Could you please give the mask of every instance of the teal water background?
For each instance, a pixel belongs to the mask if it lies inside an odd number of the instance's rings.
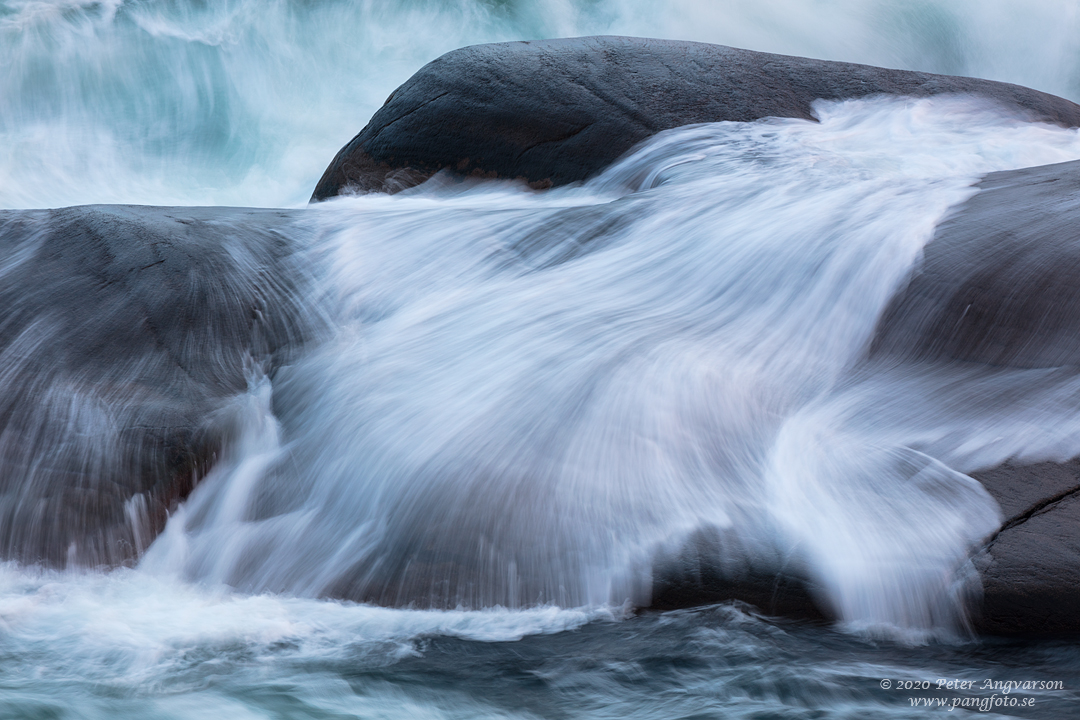
[[[427,0],[0,0],[0,208],[44,207],[101,202],[275,206],[303,204],[334,153],[358,132],[390,93],[423,64],[452,49],[475,43],[597,34],[618,34],[704,41],[772,52],[1005,80],[1080,100],[1080,7],[1070,0],[1043,0],[1036,4],[1007,0]]]

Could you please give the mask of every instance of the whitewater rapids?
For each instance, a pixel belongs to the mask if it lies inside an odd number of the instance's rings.
[[[597,718],[926,717],[907,692],[883,689],[882,680],[1061,680],[1066,690],[1022,694],[1021,717],[1054,720],[1080,712],[1080,654],[1073,639],[936,641],[964,628],[960,598],[979,590],[966,556],[1000,511],[964,474],[1012,458],[1063,460],[1078,453],[1078,384],[1070,372],[871,364],[863,356],[881,306],[919,265],[921,247],[985,172],[1080,158],[1075,131],[1026,124],[960,98],[819,105],[821,124],[784,121],[692,128],[664,135],[592,184],[538,195],[514,184],[473,186],[438,179],[401,196],[345,198],[302,210],[327,162],[414,71],[445,52],[473,43],[604,34],[698,40],[764,51],[1008,81],[1080,101],[1080,8],[1072,0],[403,0],[0,0],[0,208],[43,208],[95,203],[288,207],[299,303],[307,310],[314,341],[278,371],[256,356],[246,362],[249,388],[211,418],[230,440],[226,455],[133,567],[0,565],[0,717],[122,720],[207,718]],[[650,577],[700,525],[722,541],[724,569],[795,567],[845,622],[840,628],[770,619],[733,605],[634,615],[624,603],[647,601]],[[20,444],[48,472],[74,457],[109,465],[108,403],[131,388],[81,385],[50,394],[55,419],[72,410],[65,446]],[[373,607],[340,597],[412,604],[411,608]]]
[[[315,238],[299,251],[312,279],[304,301],[322,335],[302,359],[265,377],[253,359],[249,389],[232,407],[235,441],[146,553],[139,570],[241,589],[425,607],[619,606],[648,604],[652,569],[699,528],[721,532],[723,564],[798,568],[821,591],[820,600],[848,624],[916,629],[962,628],[964,596],[978,590],[967,556],[1001,521],[1000,511],[981,485],[962,473],[1012,458],[1059,459],[1080,453],[1075,378],[1006,371],[978,379],[980,392],[963,391],[966,373],[945,367],[884,367],[864,361],[875,324],[945,214],[973,193],[972,184],[986,172],[1080,158],[1078,131],[1028,123],[966,98],[893,99],[817,104],[818,122],[782,120],[704,125],[665,132],[588,184],[540,194],[512,183],[475,185],[439,177],[408,194],[337,199],[306,211]],[[1056,413],[1039,402],[1056,397]]]

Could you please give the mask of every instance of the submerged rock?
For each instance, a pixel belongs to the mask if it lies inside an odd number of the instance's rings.
[[[969,93],[993,101],[1027,119],[1080,127],[1080,106],[1049,94],[1006,83],[770,54],[701,43],[622,37],[581,38],[479,45],[452,51],[425,66],[392,94],[364,129],[337,154],[314,189],[313,202],[349,192],[394,192],[416,185],[441,170],[485,178],[522,179],[538,189],[584,180],[597,174],[638,143],[663,130],[689,124],[722,121],[750,121],[769,116],[814,119],[811,104],[818,99],[836,100],[888,94],[922,97],[946,93]]]
[[[214,458],[228,430],[226,418],[216,415],[228,399],[246,390],[246,369],[259,362],[267,366],[303,338],[290,272],[284,271],[292,247],[280,228],[291,225],[293,212],[272,210],[91,206],[53,210],[0,212],[0,461],[0,557],[32,563],[118,564],[137,555],[163,526],[167,510],[183,499]]]

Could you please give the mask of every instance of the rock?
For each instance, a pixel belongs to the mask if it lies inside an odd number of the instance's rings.
[[[246,388],[245,366],[254,358],[271,366],[304,336],[286,268],[291,247],[277,228],[292,224],[294,212],[271,210],[92,206],[54,210],[0,212],[0,461],[0,556],[29,563],[112,565],[134,558],[163,526],[167,511],[182,499],[213,460],[229,427],[218,413],[224,402]]]
[[[983,585],[983,603],[973,611],[974,626],[982,633],[999,635],[1080,633],[1080,533],[1080,459],[1066,463],[1043,463],[1026,466],[1006,465],[992,470],[974,474],[1000,503],[1008,519],[975,560]]]
[[[1080,198],[1080,161],[990,174],[978,185],[980,192],[956,209],[938,229],[904,290],[898,293],[880,320],[870,352],[871,358],[911,362],[966,362],[1023,368],[1080,366]],[[976,559],[983,586],[982,605],[972,609],[975,628],[986,634],[1007,634],[1080,632],[1080,483],[1080,460],[1064,463],[1008,464],[973,474],[999,503],[1007,520]]]
[[[982,592],[972,595],[968,610],[974,630],[987,635],[1055,635],[1080,633],[1080,524],[1080,459],[1062,463],[1048,462],[1029,465],[1008,464],[972,474],[999,504],[1005,517],[1000,530],[975,552],[974,563],[979,573]],[[725,540],[719,532],[706,529],[694,534],[674,557],[661,558],[654,569],[652,610],[666,610],[731,601],[748,603],[767,614],[820,621],[832,618],[830,609],[816,598],[824,597],[807,572],[791,559],[761,557],[751,561],[723,561],[724,556],[738,557],[740,553],[723,553]]]
[[[813,100],[857,98],[882,93],[918,96],[972,92],[1028,119],[1080,127],[1080,107],[1066,100],[1009,84],[766,54],[704,44],[612,37],[480,45],[451,52],[424,67],[390,97],[364,130],[337,154],[313,193],[313,202],[347,192],[393,192],[418,184],[441,170],[480,177],[522,179],[538,189],[584,180],[599,173],[636,144],[665,129],[699,122],[749,121],[768,116],[813,119]],[[867,359],[886,363],[963,362],[1025,368],[1080,366],[1080,185],[1080,161],[987,175],[977,193],[939,227],[919,267],[883,314]],[[1007,520],[976,559],[984,589],[981,607],[972,609],[976,628],[986,633],[1075,632],[1080,627],[1080,465],[1076,462],[1020,466],[1009,464],[974,474],[1002,507]],[[805,573],[781,563],[724,567],[719,540],[703,530],[676,556],[657,563],[652,606],[666,608],[739,599],[778,614],[821,617]],[[560,256],[546,257],[527,242],[519,250],[541,264],[564,261]],[[546,227],[534,245],[544,246],[550,233]]]
[[[966,362],[1018,368],[1055,368],[1060,377],[1076,372],[1080,357],[1080,161],[989,174],[978,184],[979,192],[959,207],[939,226],[905,288],[895,296],[879,322],[870,351],[871,360],[889,362]],[[1080,507],[1080,460],[1065,463],[1011,464],[973,473],[1000,505],[1007,520],[976,560],[983,582],[983,605],[973,609],[975,627],[983,633],[1004,634],[1080,632]]]
[[[1024,465],[1009,462],[994,468],[971,473],[987,490],[998,503],[1005,518],[996,540],[1000,540],[1000,533],[1029,519],[1035,513],[1052,507],[1053,503],[1080,488],[1080,459],[1062,463],[1048,462]]]
[[[956,360],[1015,367],[1080,366],[1080,161],[988,174],[978,186],[980,191],[952,213],[937,229],[907,287],[894,298],[881,319],[871,348],[872,357],[890,356],[910,360]]]
[[[313,192],[313,202],[348,192],[394,192],[418,184],[440,170],[479,177],[523,179],[537,189],[579,181],[597,174],[638,143],[663,130],[694,123],[725,121],[750,121],[769,116],[814,119],[811,104],[816,99],[847,99],[885,93],[919,97],[945,93],[971,93],[990,99],[1028,119],[1080,127],[1080,106],[1052,95],[1004,83],[762,53],[709,44],[621,37],[581,38],[479,45],[452,51],[425,66],[392,94],[364,129],[336,155]]]
[[[829,619],[829,612],[820,608],[814,599],[815,586],[801,566],[791,559],[750,552],[744,547],[731,548],[742,544],[715,528],[704,528],[694,532],[672,557],[658,557],[655,563],[650,609],[662,611],[732,601],[747,603],[767,614],[819,621]]]

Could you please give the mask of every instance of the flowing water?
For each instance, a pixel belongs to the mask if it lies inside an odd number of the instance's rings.
[[[778,119],[696,126],[660,134],[588,184],[538,194],[516,184],[433,181],[400,195],[336,199],[295,213],[294,253],[313,342],[268,378],[258,358],[247,364],[248,388],[223,409],[233,426],[224,454],[133,568],[55,570],[9,564],[0,568],[0,715],[32,718],[343,717],[923,717],[933,711],[1060,719],[1080,709],[1080,652],[1073,641],[971,641],[962,603],[978,589],[966,555],[1002,519],[995,501],[965,473],[1012,458],[1063,459],[1080,454],[1080,378],[1060,371],[873,367],[863,360],[876,321],[940,222],[986,172],[1080,159],[1080,133],[1024,121],[969,97],[817,103],[819,123]],[[442,52],[472,42],[598,33],[664,36],[1007,80],[1080,99],[1080,11],[1072,3],[942,2],[423,2],[86,2],[0,1],[0,205],[21,208],[104,202],[301,207],[327,161],[407,75]],[[760,567],[799,566],[840,621],[829,626],[768,619],[741,605],[635,615],[649,600],[653,567],[703,527],[724,537],[722,563]],[[1042,683],[1006,695],[984,681]],[[937,686],[937,680],[975,680],[966,690]]]

